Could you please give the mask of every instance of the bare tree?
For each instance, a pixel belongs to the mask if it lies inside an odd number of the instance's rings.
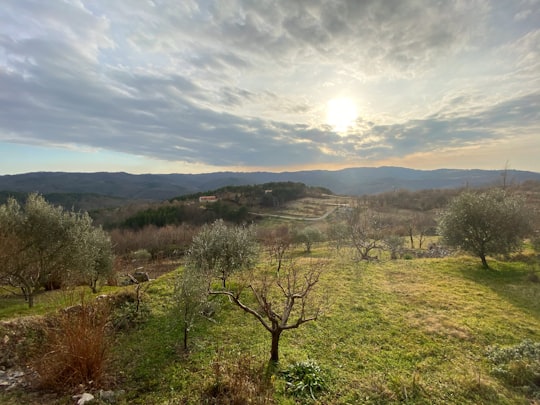
[[[384,248],[383,237],[384,239],[384,225],[379,215],[363,207],[357,207],[350,211],[347,220],[348,232],[352,246],[355,248],[361,260],[370,260],[375,258],[371,254],[372,250]]]
[[[285,258],[285,256],[291,245],[293,240],[293,236],[288,227],[284,225],[271,229],[259,230],[258,235],[263,244],[272,264],[275,262],[277,263],[277,272],[280,271],[282,262]]]
[[[415,234],[418,241],[418,248],[421,249],[427,237],[431,232],[435,233],[435,231],[437,224],[433,215],[428,213],[422,212],[418,212],[409,218],[407,224],[407,233],[410,241],[410,245],[411,249],[415,249],[414,241]]]
[[[300,327],[304,323],[316,320],[321,313],[321,301],[313,296],[313,291],[320,278],[324,266],[322,261],[311,261],[308,265],[300,266],[293,261],[281,266],[281,271],[268,273],[252,271],[246,284],[237,291],[229,290],[209,290],[210,294],[227,296],[235,304],[244,311],[255,317],[271,335],[270,361],[276,364],[279,360],[279,341],[283,331]],[[245,290],[249,291],[259,306],[254,307],[247,304],[243,294]]]
[[[338,253],[344,245],[346,245],[348,239],[347,230],[347,226],[344,222],[340,221],[338,222],[332,222],[328,227],[327,232],[328,240],[332,242],[333,245]]]

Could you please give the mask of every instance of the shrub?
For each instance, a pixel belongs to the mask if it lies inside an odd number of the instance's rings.
[[[149,261],[152,257],[149,251],[145,249],[139,249],[136,251],[131,253],[130,257],[131,255],[132,260],[143,261]]]
[[[35,363],[34,367],[38,374],[38,383],[41,387],[61,392],[80,385],[98,387],[103,383],[108,356],[108,335],[109,305],[105,300],[88,303],[81,299],[81,303],[63,310],[54,318],[45,332],[46,340],[44,354],[40,356]]]
[[[540,396],[540,342],[533,342],[530,340],[525,340],[520,343],[515,345],[506,347],[494,346],[488,348],[487,357],[493,364],[492,370],[493,374],[502,378],[509,384],[513,386],[522,387],[536,395]]]
[[[111,320],[113,327],[117,330],[126,330],[141,324],[147,320],[150,314],[150,308],[143,296],[145,296],[144,291],[141,292],[140,283],[135,290],[125,290],[120,293],[116,294],[111,297],[111,302],[113,306],[111,313]]]
[[[314,360],[308,360],[303,362],[297,362],[289,366],[281,373],[286,382],[286,390],[294,396],[297,397],[310,397],[314,400],[316,399],[315,394],[326,390],[326,383],[324,374]]]

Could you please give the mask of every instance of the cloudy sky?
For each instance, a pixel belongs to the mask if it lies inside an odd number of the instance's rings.
[[[124,171],[132,173],[195,173],[225,170],[244,171],[266,170],[274,171],[392,165],[421,169],[448,168],[522,169],[540,172],[540,1],[536,0],[342,0],[227,0],[46,0],[3,0],[0,9],[0,175],[37,171]]]

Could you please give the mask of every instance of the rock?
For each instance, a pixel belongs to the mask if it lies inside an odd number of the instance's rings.
[[[113,390],[100,390],[99,394],[99,398],[103,401],[107,403],[113,404],[117,402],[119,398],[123,396],[125,394],[125,390],[111,391]]]
[[[19,370],[7,369],[9,370],[0,370],[0,388],[8,390],[13,389],[17,386],[22,385],[24,381],[25,373]]]
[[[143,272],[139,271],[134,273],[133,276],[138,282],[146,282],[150,281],[150,278],[147,272]]]
[[[116,394],[114,391],[110,390],[100,390],[99,397],[101,399],[104,401],[111,403],[115,402],[116,398]]]
[[[77,405],[83,405],[92,402],[95,398],[92,394],[88,393],[83,393],[81,396],[76,396],[75,400],[76,399],[78,398]]]

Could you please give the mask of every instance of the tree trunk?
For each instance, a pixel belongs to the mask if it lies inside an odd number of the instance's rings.
[[[279,359],[279,341],[282,330],[278,329],[271,332],[272,336],[271,345],[271,353],[270,362],[274,363],[278,363]]]
[[[90,288],[91,288],[93,294],[96,294],[97,292],[97,278],[96,280],[92,280],[90,284]]]
[[[28,291],[27,297],[28,301],[29,308],[33,308],[34,304],[34,296],[32,291]]]
[[[188,335],[189,329],[186,325],[185,327],[184,325],[183,344],[184,351],[187,351],[188,345]]]
[[[485,269],[489,269],[489,266],[487,262],[486,257],[484,254],[481,254],[480,256],[482,263],[482,264]]]

